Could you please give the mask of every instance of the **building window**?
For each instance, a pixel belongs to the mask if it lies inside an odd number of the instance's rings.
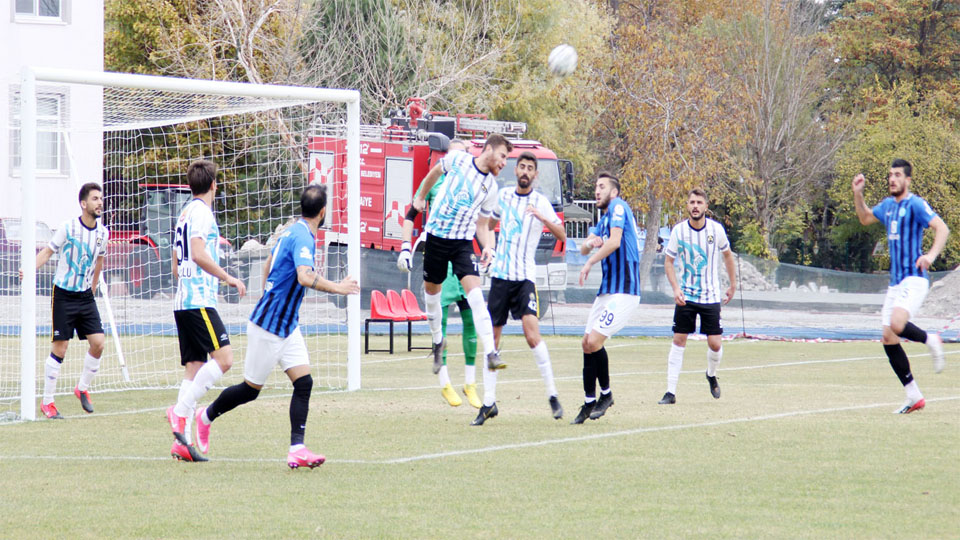
[[[18,17],[30,17],[62,19],[61,0],[15,0],[15,12]]]
[[[37,167],[36,172],[40,175],[52,175],[69,174],[68,166],[65,135],[65,123],[67,116],[67,95],[61,92],[37,92]],[[21,160],[20,97],[18,92],[12,92],[10,148],[11,164],[14,174],[20,174]]]

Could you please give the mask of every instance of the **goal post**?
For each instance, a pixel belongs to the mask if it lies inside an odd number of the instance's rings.
[[[87,136],[102,140],[102,159],[97,176],[68,174],[104,185],[104,218],[112,232],[106,259],[120,257],[120,263],[105,270],[115,322],[108,323],[102,300],[99,307],[106,332],[118,332],[133,383],[124,383],[110,339],[92,391],[174,387],[180,371],[173,319],[172,285],[164,257],[169,262],[166,223],[177,214],[189,190],[184,190],[186,166],[195,159],[209,159],[218,164],[218,193],[214,205],[220,228],[222,247],[236,272],[242,264],[250,298],[228,308],[222,296],[217,305],[230,313],[224,319],[232,339],[238,368],[243,362],[245,321],[262,290],[263,261],[277,235],[299,215],[299,192],[312,181],[328,185],[327,223],[318,235],[317,260],[331,280],[348,274],[361,282],[360,231],[360,96],[358,91],[244,83],[62,69],[27,67],[21,73],[19,104],[21,196],[22,200],[20,265],[24,274],[20,287],[19,326],[19,418],[35,420],[38,381],[43,384],[37,361],[49,353],[43,325],[38,325],[45,299],[38,298],[35,258],[38,195],[37,178],[38,99],[44,87],[65,88],[72,109],[59,130],[68,148]],[[336,300],[309,292],[300,313],[304,332],[326,337],[308,341],[312,364],[325,365],[331,374],[325,386],[355,390],[361,388],[360,349],[361,314],[359,294]],[[58,384],[58,395],[74,387],[85,346],[72,342]],[[342,134],[342,143],[335,148],[314,148],[312,133],[318,129]],[[316,177],[307,162],[316,151],[329,156],[330,168]],[[99,121],[79,120],[82,107],[101,106]],[[138,222],[118,240],[113,226]],[[0,389],[0,400],[10,399],[9,382]],[[0,360],[0,382],[11,373]],[[242,378],[242,367],[227,374]],[[73,149],[67,160],[74,168]],[[80,99],[84,91],[95,97]],[[312,347],[327,347],[319,353]]]

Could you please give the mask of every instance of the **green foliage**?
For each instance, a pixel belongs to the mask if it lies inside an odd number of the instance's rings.
[[[734,247],[734,251],[747,254],[766,259],[773,259],[772,255],[767,245],[766,240],[759,224],[755,222],[752,222],[740,227],[740,235]]]
[[[870,119],[856,136],[843,147],[838,155],[835,180],[829,193],[837,205],[838,222],[831,232],[832,239],[837,244],[854,241],[872,244],[883,240],[883,229],[877,224],[864,231],[855,214],[850,184],[853,177],[862,172],[867,178],[867,185],[864,193],[868,206],[873,206],[889,194],[886,181],[890,164],[894,158],[904,158],[914,166],[910,190],[928,201],[953,232],[943,253],[934,264],[934,270],[951,269],[960,262],[960,210],[956,202],[960,199],[960,132],[956,121],[943,114],[939,108],[928,103],[916,104],[916,94],[910,85],[896,87],[891,91],[878,93],[884,96],[883,104],[872,110]],[[930,231],[925,239],[925,247],[929,247],[933,235]]]

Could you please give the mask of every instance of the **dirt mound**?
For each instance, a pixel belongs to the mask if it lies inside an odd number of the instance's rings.
[[[922,316],[932,317],[951,318],[960,312],[960,266],[945,277],[932,284],[930,291],[921,309]]]
[[[775,291],[780,288],[774,283],[766,278],[767,277],[751,263],[741,258],[737,266],[739,267],[737,271],[740,273],[738,286],[745,291]],[[722,289],[726,289],[729,285],[729,281],[725,272],[721,270],[721,285]]]

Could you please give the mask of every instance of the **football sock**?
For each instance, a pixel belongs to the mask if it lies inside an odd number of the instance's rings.
[[[885,352],[888,357],[891,366],[903,385],[906,386],[913,381],[913,377],[910,368],[908,357],[900,344],[892,345],[883,345]]]
[[[441,293],[431,294],[424,292],[425,309],[428,317],[428,321],[432,336],[433,344],[440,344],[443,338],[442,325]]]
[[[78,384],[78,389],[81,391],[87,391],[93,379],[99,368],[100,362],[100,358],[94,358],[88,351],[85,356],[83,369]]]
[[[707,375],[711,377],[716,377],[717,368],[722,359],[723,351],[722,346],[718,351],[714,351],[708,347],[707,356],[708,363],[707,366]]]
[[[533,353],[535,357],[537,365],[545,383],[547,398],[557,395],[557,391],[552,370],[552,367],[548,349],[544,341],[541,341],[536,347],[532,348]]]
[[[245,382],[242,382],[224,389],[211,405],[207,407],[201,417],[203,423],[208,425],[221,415],[226,413],[240,405],[247,403],[254,400],[258,397],[260,390],[252,387]]]
[[[583,380],[583,386],[585,397],[585,402],[589,403],[595,400],[596,384],[596,367],[594,357],[596,353],[583,353],[583,370],[582,374]]]
[[[450,306],[441,306],[441,335],[446,338],[447,335],[448,307]],[[444,348],[442,355],[442,360],[444,368],[447,364],[447,348]]]
[[[679,375],[682,368],[683,358],[685,347],[681,347],[671,343],[671,348],[668,355],[667,378],[667,391],[676,395],[676,391]]]
[[[467,294],[467,300],[470,306],[474,324],[482,345],[484,358],[491,353],[495,351],[492,324],[489,313],[480,288],[476,287]]]
[[[595,352],[595,363],[597,371],[597,380],[602,394],[605,394],[609,393],[610,387],[610,383],[608,361],[607,353],[604,347],[600,347],[602,348]]]
[[[437,375],[440,386],[442,388],[451,383],[449,375],[448,370],[446,363],[441,368]]]
[[[462,340],[465,357],[465,365],[473,367],[475,363],[477,348],[477,333],[473,318],[473,314],[471,309],[466,309],[461,311],[462,329]],[[471,378],[475,380],[475,376]]]
[[[298,451],[303,448],[305,448],[305,444],[298,444],[294,445],[291,445],[288,452],[292,453]]]
[[[496,400],[497,371],[488,369],[485,366],[481,368],[484,388],[483,405],[485,406],[492,406]]]
[[[312,376],[308,374],[296,379],[293,383],[294,388],[289,411],[291,426],[291,446],[305,443],[304,442],[305,427],[309,410],[309,402],[313,384]]]
[[[42,404],[47,405],[54,402],[54,394],[57,380],[59,376],[63,359],[51,353],[46,360],[44,370],[45,374],[44,381],[44,386]]]
[[[904,386],[905,391],[907,398],[913,401],[917,401],[923,398],[922,393],[921,393],[915,380]]]
[[[197,372],[193,381],[186,392],[179,399],[174,411],[177,416],[190,418],[195,407],[200,398],[221,378],[223,374],[217,362],[211,359]]]
[[[917,343],[926,343],[927,337],[927,333],[909,321],[898,335],[911,341]]]

